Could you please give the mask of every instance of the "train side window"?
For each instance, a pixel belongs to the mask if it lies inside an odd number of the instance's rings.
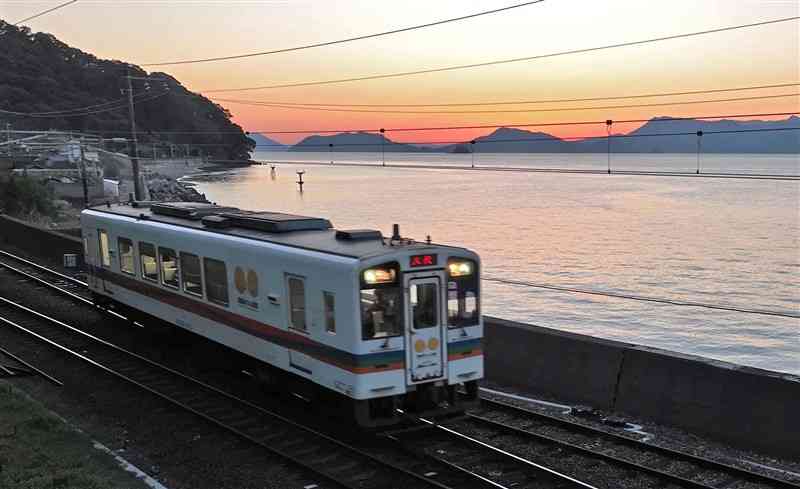
[[[201,268],[199,256],[193,254],[181,252],[180,255],[180,264],[181,276],[183,283],[183,290],[188,293],[195,295],[202,296],[203,294]]]
[[[206,285],[206,295],[209,301],[226,306],[229,304],[228,288],[228,278],[225,263],[219,260],[208,258],[204,258],[204,269]]]
[[[303,278],[295,276],[288,276],[287,281],[289,291],[289,295],[290,327],[296,329],[303,331],[307,331],[306,321],[305,290]]]
[[[136,276],[135,265],[135,260],[133,242],[129,239],[122,237],[118,237],[118,246],[120,266],[120,270],[124,273]]]
[[[179,282],[177,256],[173,249],[159,247],[161,275],[162,284],[174,288],[178,288]]]
[[[99,244],[99,248],[101,261],[101,265],[107,268],[111,266],[110,250],[109,245],[109,240],[107,231],[100,229],[98,230]]]
[[[323,291],[324,311],[326,332],[333,334],[337,333],[336,332],[335,307],[335,296],[332,292]]]
[[[141,273],[143,278],[154,282],[158,282],[158,270],[156,256],[156,249],[154,245],[146,242],[139,242],[139,251],[141,267]]]

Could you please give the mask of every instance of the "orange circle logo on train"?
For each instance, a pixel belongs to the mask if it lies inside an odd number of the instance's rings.
[[[247,289],[252,297],[258,297],[258,277],[257,273],[253,270],[249,269],[247,273]]]
[[[244,294],[247,289],[247,281],[244,270],[240,267],[236,266],[234,277],[235,286],[237,290],[240,294]]]

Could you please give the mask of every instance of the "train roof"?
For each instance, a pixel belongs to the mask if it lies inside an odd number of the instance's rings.
[[[239,237],[354,258],[364,258],[388,253],[394,249],[389,247],[390,240],[383,237],[380,231],[366,229],[336,230],[328,219],[265,211],[250,211],[207,203],[181,202],[135,202],[123,204],[114,204],[92,207],[88,209],[100,213],[137,219],[194,229],[207,232]],[[424,248],[432,246],[443,246],[416,242],[402,238],[400,242],[394,241],[395,245]]]

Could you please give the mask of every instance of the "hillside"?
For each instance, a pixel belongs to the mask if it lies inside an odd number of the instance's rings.
[[[14,129],[33,130],[51,129],[94,132],[106,137],[126,137],[129,129],[127,107],[122,90],[125,86],[125,75],[128,70],[133,77],[152,77],[158,81],[133,80],[137,128],[142,142],[159,141],[197,145],[216,159],[247,159],[255,143],[247,137],[241,127],[231,122],[231,115],[225,108],[184,88],[179,81],[165,73],[148,73],[137,66],[115,60],[104,60],[69,46],[48,33],[33,33],[26,27],[17,28],[0,20],[0,67],[0,109],[20,113],[64,112],[79,108],[82,115],[35,117],[0,112],[0,127],[10,124]],[[157,134],[163,132],[201,132],[205,134]]]

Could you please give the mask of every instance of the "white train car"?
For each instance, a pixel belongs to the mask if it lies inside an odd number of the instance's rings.
[[[81,222],[90,287],[97,300],[134,308],[241,352],[254,359],[254,369],[260,378],[279,379],[283,388],[292,389],[294,385],[313,386],[312,395],[347,407],[362,426],[388,425],[402,419],[401,412],[426,415],[461,411],[477,399],[477,380],[483,377],[482,325],[479,288],[480,257],[467,249],[412,241],[397,235],[385,239],[378,230],[335,230],[326,219],[236,209],[197,203],[134,203],[90,208],[82,212]],[[455,393],[459,386],[468,393],[466,397]]]

